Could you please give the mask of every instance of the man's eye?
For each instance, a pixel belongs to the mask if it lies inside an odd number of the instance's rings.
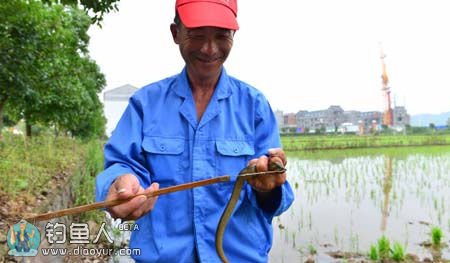
[[[228,39],[232,39],[231,35],[227,34],[221,34],[216,37],[219,39],[224,39],[222,40]]]
[[[204,36],[202,35],[190,35],[189,38],[196,40],[200,40],[204,39]]]

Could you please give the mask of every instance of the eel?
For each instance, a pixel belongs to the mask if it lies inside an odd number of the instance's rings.
[[[223,263],[229,263],[229,262],[225,255],[223,248],[223,236],[228,222],[234,211],[236,204],[239,199],[241,191],[249,175],[250,176],[260,174],[271,174],[278,173],[282,173],[286,171],[286,170],[280,163],[270,162],[269,167],[269,172],[257,172],[256,166],[249,166],[240,171],[238,175],[229,201],[221,217],[217,228],[216,235],[216,250],[219,257]]]

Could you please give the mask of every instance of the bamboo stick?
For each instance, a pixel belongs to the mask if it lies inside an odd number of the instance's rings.
[[[189,189],[197,187],[204,186],[221,182],[225,182],[230,181],[230,176],[225,175],[218,177],[212,178],[189,183],[182,184],[161,189],[152,192],[147,194],[141,194],[135,195],[125,199],[117,199],[106,201],[99,202],[80,206],[42,214],[32,217],[25,219],[29,222],[35,222],[47,220],[64,216],[82,213],[87,212],[93,210],[112,207],[118,205],[125,203],[134,198],[138,196],[145,196],[148,198],[170,193]]]

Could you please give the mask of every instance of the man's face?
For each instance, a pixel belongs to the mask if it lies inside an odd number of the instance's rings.
[[[181,54],[187,66],[188,72],[194,77],[198,77],[202,79],[220,75],[221,67],[228,56],[233,44],[234,31],[232,30],[214,27],[187,28],[182,24],[178,26],[172,24],[171,29],[175,43],[179,45]]]

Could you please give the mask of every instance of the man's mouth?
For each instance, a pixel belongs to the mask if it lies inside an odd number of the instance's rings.
[[[219,62],[219,58],[197,58],[200,62],[209,64],[216,63],[218,60]]]

